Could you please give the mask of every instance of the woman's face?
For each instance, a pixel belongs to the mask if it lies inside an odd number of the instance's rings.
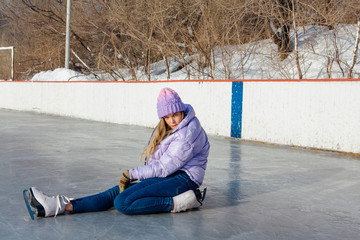
[[[175,112],[177,113],[170,114],[164,117],[164,119],[166,123],[171,129],[175,129],[178,124],[183,120],[182,112]]]

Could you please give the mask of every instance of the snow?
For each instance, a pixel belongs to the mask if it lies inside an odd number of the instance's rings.
[[[299,79],[299,73],[296,64],[296,56],[294,52],[290,53],[286,60],[280,61],[276,45],[272,43],[270,39],[265,40],[238,46],[229,46],[215,49],[214,53],[215,59],[215,66],[212,70],[209,67],[200,69],[196,63],[199,56],[196,54],[192,56],[184,56],[186,68],[179,69],[183,64],[182,59],[169,58],[170,80],[184,80],[189,79],[189,75],[186,69],[190,72],[190,79],[292,79]],[[298,50],[299,60],[303,78],[310,79],[346,78],[349,69],[354,58],[354,52],[357,29],[357,25],[339,25],[336,30],[330,30],[326,27],[318,26],[312,26],[300,27],[297,29],[298,39]],[[103,74],[96,72],[97,78],[93,75],[84,75],[75,71],[62,68],[51,71],[40,72],[33,77],[30,81],[113,81],[114,78],[107,74]],[[167,74],[164,62],[160,61],[151,65],[150,80],[155,81],[160,80],[167,80]],[[122,78],[116,79],[120,81],[127,80],[134,80],[128,69],[118,69]],[[138,80],[148,82],[149,78],[141,67],[135,72]],[[353,78],[360,78],[360,62],[358,59],[353,71]],[[293,31],[292,35],[294,38],[295,34]]]
[[[58,69],[40,72],[36,74],[32,77],[31,81],[97,81],[94,77],[81,74],[81,73],[69,69],[63,68],[56,68]]]

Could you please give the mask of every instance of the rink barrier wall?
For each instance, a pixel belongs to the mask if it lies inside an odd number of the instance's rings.
[[[183,80],[170,81],[137,82],[34,82],[6,81],[0,82],[0,108],[59,115],[106,122],[153,127],[157,124],[158,120],[156,113],[156,99],[161,88],[168,87],[175,89],[179,94],[185,103],[190,103],[194,108],[205,130],[210,134],[232,137],[247,140],[343,152],[360,153],[360,96],[360,79],[321,79],[295,80]]]

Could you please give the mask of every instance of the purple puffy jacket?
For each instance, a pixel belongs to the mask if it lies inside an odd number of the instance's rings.
[[[191,105],[186,104],[185,117],[172,133],[159,144],[154,152],[150,157],[146,165],[140,166],[134,169],[129,170],[131,179],[137,179],[142,180],[154,177],[166,177],[179,170],[185,171],[194,182],[200,186],[203,182],[210,146],[207,136],[195,114],[195,112]]]

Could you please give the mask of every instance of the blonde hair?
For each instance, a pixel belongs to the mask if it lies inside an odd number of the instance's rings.
[[[171,134],[172,130],[173,129],[169,129],[164,119],[165,118],[161,118],[158,124],[155,129],[151,139],[150,139],[149,143],[142,154],[141,157],[145,156],[145,161],[147,161],[152,153],[154,152],[156,148],[160,143],[163,140],[169,135]]]
[[[161,142],[163,140],[167,137],[172,133],[172,129],[166,124],[164,117],[162,118],[161,118],[158,124],[155,129],[153,134],[149,142],[149,143],[142,154],[141,153],[141,157],[145,156],[145,161],[146,163],[150,156],[153,152],[154,152],[156,148]],[[184,112],[182,112],[182,119],[184,119]]]

